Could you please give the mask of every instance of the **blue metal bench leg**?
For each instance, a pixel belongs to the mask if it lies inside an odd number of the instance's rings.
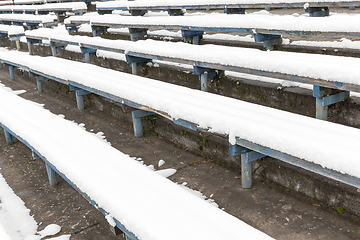
[[[19,50],[21,49],[20,40],[15,40],[16,46],[18,51]]]
[[[252,169],[251,162],[255,161],[264,157],[266,156],[262,154],[254,151],[249,151],[251,152],[242,153],[241,156],[241,170],[242,184],[242,188],[251,188],[252,186]]]
[[[139,67],[137,62],[131,62],[130,64],[133,76],[134,75],[138,75],[138,67]]]
[[[13,138],[11,134],[5,129],[4,130],[5,138],[7,143],[12,144],[13,142]]]
[[[152,59],[150,59],[139,57],[133,56],[126,54],[126,59],[127,63],[129,63],[131,67],[133,76],[134,75],[139,75],[139,67],[149,62],[152,62]]]
[[[46,165],[47,174],[48,176],[50,185],[56,185],[58,183],[56,173],[49,165],[45,163]]]
[[[224,75],[224,71],[222,70],[218,70],[207,68],[196,66],[194,66],[194,73],[198,75],[201,83],[201,90],[207,92],[208,90],[208,79],[211,79],[216,77],[220,77]]]
[[[10,77],[13,81],[15,79],[14,70],[14,66],[9,65],[9,69]]]
[[[85,109],[84,104],[84,100],[83,96],[88,94],[91,93],[85,90],[79,89],[80,90],[76,90],[75,93],[76,96],[77,106],[79,110],[83,110]]]
[[[86,63],[90,63],[90,56],[95,54],[96,53],[96,49],[81,47],[81,49],[80,47],[81,51],[84,55],[85,61]]]
[[[134,133],[135,137],[139,137],[143,136],[142,120],[142,116],[143,117],[155,114],[152,112],[150,112],[142,110],[135,110],[133,111],[132,112],[132,117],[133,121]]]
[[[334,89],[326,88],[314,85],[313,90],[313,95],[316,99],[316,117],[317,119],[326,120],[328,119],[328,106],[342,101],[346,99],[346,98],[350,96],[350,92],[348,91],[343,91]],[[339,88],[341,84],[342,83],[338,83]]]
[[[201,91],[203,91],[207,92],[208,90],[208,79],[209,75],[208,73],[204,73],[200,75],[201,89]]]
[[[36,80],[38,89],[38,92],[43,92],[43,88],[42,81],[47,79],[41,76],[36,76]]]

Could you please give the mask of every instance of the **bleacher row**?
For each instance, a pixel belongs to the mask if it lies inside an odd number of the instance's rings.
[[[36,77],[39,91],[43,89],[42,82],[49,79],[67,85],[75,93],[79,110],[84,110],[83,95],[95,94],[133,108],[132,113],[135,137],[142,136],[141,118],[150,115],[160,115],[186,128],[220,134],[229,144],[229,155],[241,157],[242,188],[252,187],[252,162],[264,157],[269,156],[360,189],[360,175],[357,158],[357,146],[360,141],[359,129],[327,122],[327,107],[348,98],[350,91],[360,92],[360,84],[358,80],[360,59],[356,58],[250,49],[210,45],[199,45],[202,34],[206,31],[251,33],[269,49],[281,43],[281,35],[359,35],[360,31],[352,23],[357,16],[333,16],[321,18],[310,18],[290,16],[272,16],[264,14],[226,15],[217,13],[200,16],[185,16],[149,17],[108,15],[102,16],[77,16],[66,19],[67,29],[72,32],[83,23],[91,24],[94,37],[63,34],[58,34],[56,30],[43,28],[25,32],[29,53],[0,49],[0,61],[9,68],[11,78],[15,79],[14,69],[19,68]],[[11,144],[13,136],[28,146],[34,154],[45,161],[51,185],[57,183],[55,172],[67,181],[105,215],[114,219],[116,226],[131,239],[236,239],[247,230],[259,239],[270,238],[220,210],[210,209],[205,202],[195,201],[168,181],[134,163],[120,152],[86,133],[68,122],[9,93],[2,92],[0,104],[0,124],[4,129],[7,141]],[[271,77],[313,85],[313,95],[316,99],[316,118],[311,118],[206,92],[209,79],[224,75],[228,70],[255,75]],[[190,3],[183,1],[181,6],[175,0],[172,7],[163,3],[146,1],[146,6],[139,6],[145,1],[125,1],[97,3],[97,10],[102,13],[117,10],[128,10],[134,15],[143,15],[152,8],[169,10],[170,15],[182,15],[184,9],[210,9],[225,8],[227,13],[245,13],[241,9],[254,6],[269,8],[274,7],[305,6],[312,14],[315,10],[328,12],[329,2],[310,1],[306,3],[288,0],[270,5],[266,3],[236,4],[230,1],[229,5]],[[201,82],[201,91],[191,89],[138,76],[138,67],[154,60],[160,60],[192,65]],[[99,50],[125,54],[127,61],[133,69],[132,75],[92,65],[89,56]],[[147,29],[162,29],[181,30],[185,39],[198,44],[178,43],[144,40]],[[162,211],[163,216],[154,221],[143,216],[150,209],[133,200],[142,198],[138,192],[161,192],[148,198],[149,206],[160,205],[169,211]],[[57,58],[57,50],[68,45],[76,45],[85,56],[85,63]],[[131,186],[120,186],[130,201],[121,201],[103,186],[110,185],[114,188],[119,188],[119,174],[127,184],[130,179],[146,176],[146,184],[135,181]],[[128,27],[132,41],[104,39],[98,36],[111,27]],[[50,57],[34,56],[33,46],[47,40],[54,56]],[[18,41],[23,32],[11,27],[0,28],[0,33]],[[100,168],[112,171],[116,179],[94,177]],[[360,5],[357,1],[340,1],[330,6],[352,7]],[[180,220],[175,223],[164,220],[175,208]],[[52,119],[61,129],[56,131],[43,119]],[[62,155],[54,155],[63,148],[68,148],[65,162]],[[85,172],[74,171],[74,165],[79,166],[88,165]],[[195,216],[190,224],[181,222],[188,215]],[[322,151],[330,146],[336,146],[337,151]],[[10,15],[15,19],[18,14],[0,14],[4,19]],[[79,155],[89,152],[85,163]],[[97,158],[107,159],[104,164],[98,165]],[[279,21],[288,22],[288,26],[275,25]],[[36,19],[40,15],[21,14],[25,18],[32,16]],[[175,192],[171,198],[163,198],[169,192]],[[16,20],[2,20],[16,25]],[[86,145],[82,143],[82,138],[87,138]],[[298,21],[296,28],[290,28],[294,23]],[[155,212],[146,214],[150,216],[160,213]],[[22,113],[24,107],[29,114]],[[35,138],[33,132],[39,133]]]

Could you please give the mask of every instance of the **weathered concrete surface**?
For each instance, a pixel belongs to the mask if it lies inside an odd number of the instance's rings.
[[[46,105],[44,107],[56,114],[64,114],[67,119],[73,120],[78,123],[84,123],[87,130],[93,129],[95,133],[100,131],[104,132],[107,140],[116,148],[134,157],[141,157],[147,165],[151,164],[156,167],[160,158],[166,162],[163,168],[175,168],[179,171],[170,178],[175,182],[181,183],[186,182],[191,189],[199,190],[208,197],[213,193],[213,198],[224,210],[277,239],[360,239],[359,217],[347,213],[339,213],[331,206],[300,194],[290,189],[260,178],[254,181],[253,189],[242,189],[238,171],[219,164],[204,157],[195,155],[191,152],[176,145],[161,136],[150,131],[146,131],[144,137],[140,138],[133,137],[132,123],[121,118],[112,116],[105,108],[101,111],[94,107],[89,107],[84,111],[77,110],[75,101],[72,97],[45,86],[43,93],[37,93],[35,81],[25,76],[17,75],[15,80],[10,80],[7,70],[3,68],[0,72],[0,82],[16,90],[28,90],[21,97]],[[39,223],[43,222],[39,229],[51,223],[58,223],[63,229],[61,234],[72,234],[71,239],[121,239],[121,237],[114,237],[109,232],[107,223],[104,217],[65,182],[60,179],[60,184],[52,188],[48,184],[45,168],[41,160],[32,160],[30,150],[19,142],[9,145],[5,143],[4,135],[0,134],[0,171],[17,194],[25,201],[26,205]]]

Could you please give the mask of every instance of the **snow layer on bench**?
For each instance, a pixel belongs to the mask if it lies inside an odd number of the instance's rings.
[[[226,14],[214,13],[202,15],[188,16],[173,16],[151,17],[141,17],[113,15],[108,15],[94,16],[90,18],[90,23],[97,23],[97,25],[105,24],[144,25],[175,27],[192,27],[215,28],[227,29],[234,28],[242,28],[258,30],[259,29],[289,31],[302,31],[325,32],[360,32],[360,26],[356,23],[360,21],[360,14],[332,14],[328,17],[316,18],[305,15],[280,15],[272,14],[266,11],[261,11],[256,13],[246,14]],[[71,19],[81,19],[81,16],[72,16],[66,21],[71,21]]]
[[[45,58],[34,56],[29,56],[24,53],[2,50],[0,55],[2,59],[7,59],[28,65],[32,69],[75,82],[123,98],[168,114],[173,118],[179,118],[196,123],[201,127],[217,133],[230,135],[231,142],[237,137],[286,153],[290,155],[316,163],[328,168],[355,176],[360,178],[360,164],[358,160],[358,146],[360,142],[360,130],[287,112],[253,104],[229,98],[144,78],[107,69],[88,64],[50,57]],[[342,151],[329,151],[334,146]],[[349,76],[354,73],[352,71],[348,71]],[[342,142],[338,139],[347,139]],[[293,60],[288,58],[288,62]]]
[[[122,153],[78,125],[53,114],[15,95],[0,89],[0,122],[5,125],[36,149],[61,172],[94,200],[112,216],[123,224],[141,240],[164,240],[205,239],[209,240],[249,238],[260,239],[273,239],[268,236],[225,212],[205,202],[185,189],[151,170],[137,161]],[[19,52],[10,52],[1,50],[0,56],[11,54],[13,58],[20,57],[34,67],[39,66],[51,72],[55,70],[54,75],[58,76],[62,72],[61,76],[70,79],[88,79],[90,85],[96,82],[114,89],[120,83],[125,83],[129,80],[123,77],[128,76],[114,71],[109,71],[89,64],[85,65],[74,62],[52,58],[31,57]],[[148,89],[163,92],[154,85],[150,84]],[[142,93],[131,92],[130,95],[137,95]],[[124,85],[126,91],[131,90]],[[108,76],[112,83],[107,82]],[[90,69],[96,70],[89,72],[85,74]]]
[[[223,5],[240,4],[238,5],[245,4],[276,4],[287,3],[291,4],[295,3],[299,3],[302,5],[308,3],[322,3],[345,2],[350,2],[347,0],[337,0],[333,1],[325,0],[308,0],[304,1],[294,0],[173,0],[170,2],[167,0],[139,0],[135,1],[119,1],[97,2],[97,8],[104,7],[135,7],[139,6],[143,7],[162,6],[192,6],[201,5],[203,6],[216,4]]]
[[[27,21],[32,21],[45,23],[46,22],[56,22],[57,20],[57,19],[56,15],[42,15],[24,14],[0,14],[0,20],[7,20],[12,21],[10,20]]]
[[[0,6],[0,10],[46,10],[73,10],[87,10],[86,3],[84,2],[72,2],[68,3],[53,3],[37,5],[14,5],[4,6]]]
[[[11,34],[17,34],[24,33],[24,28],[21,26],[5,25],[0,24],[0,32],[6,32],[10,35]]]
[[[358,58],[301,53],[286,52],[278,51],[263,51],[256,49],[223,46],[207,44],[208,45],[195,45],[179,42],[166,42],[150,40],[143,40],[134,42],[123,40],[111,40],[98,37],[74,36],[63,34],[60,35],[48,29],[40,29],[38,30],[25,32],[26,36],[37,36],[67,41],[80,44],[88,44],[99,47],[107,48],[111,50],[128,53],[128,52],[146,54],[162,58],[167,57],[173,58],[175,62],[180,60],[224,65],[232,67],[238,67],[250,69],[298,76],[337,82],[350,83],[360,85],[360,80],[358,77],[360,74],[360,59]]]

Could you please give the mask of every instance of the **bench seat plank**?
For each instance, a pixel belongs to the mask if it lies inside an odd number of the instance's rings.
[[[314,54],[298,53],[275,51],[263,51],[255,49],[214,45],[194,45],[178,42],[178,43],[149,40],[133,42],[124,40],[112,40],[82,36],[58,35],[54,31],[43,29],[36,31],[26,31],[27,38],[36,37],[49,38],[54,41],[73,43],[78,46],[124,53],[135,56],[166,61],[184,63],[209,68],[223,70],[228,70],[270,77],[316,85],[349,91],[360,92],[360,81],[358,77],[360,73],[359,65],[360,59],[351,57],[343,57]]]
[[[327,168],[360,178],[360,170],[357,147],[360,142],[360,130],[355,128],[340,125],[270,108],[204,92],[144,78],[107,69],[88,64],[50,57],[29,56],[24,53],[2,50],[0,56],[2,60],[10,60],[26,65],[31,69],[61,78],[66,79],[70,84],[87,86],[86,90],[94,92],[94,90],[105,92],[167,114],[175,119],[180,118],[197,124],[202,128],[213,132],[231,136],[229,141],[235,143],[237,137],[283,153],[318,164]],[[57,67],[50,68],[49,64]],[[337,151],[331,151],[334,147]]]
[[[34,11],[32,12],[39,11],[55,11],[76,12],[86,12],[87,8],[85,3],[83,2],[72,2],[68,3],[52,3],[37,5],[16,5],[0,6],[0,12],[9,11]]]
[[[0,88],[0,123],[24,140],[71,181],[79,189],[87,194],[101,208],[106,210],[110,215],[120,222],[139,239],[153,240],[216,239],[238,239],[243,237],[259,239],[272,239],[272,238],[221,210],[209,204],[167,179],[112,147],[108,143],[97,137],[92,133],[85,131],[76,124],[51,113],[35,104]],[[80,79],[79,76],[84,76],[84,70],[89,70],[88,65],[86,69],[77,69],[80,65],[74,62],[50,58],[27,57],[23,54],[11,54],[15,57],[23,56],[27,60],[33,61],[40,60],[37,65],[43,65],[43,60],[56,64],[59,70],[66,66],[69,79]],[[121,76],[114,71],[104,71],[96,67],[91,72],[92,74],[100,70],[93,80],[101,82],[100,75],[109,77],[113,81]],[[42,67],[53,70],[57,67],[43,66]],[[67,63],[75,64],[76,68],[71,68]],[[1,50],[1,56],[8,54]]]
[[[328,37],[341,36],[360,36],[360,26],[354,23],[360,21],[360,14],[334,14],[325,18],[313,18],[302,15],[301,16],[285,15],[277,15],[266,12],[259,12],[250,14],[222,14],[216,13],[199,15],[148,17],[140,17],[113,15],[87,16],[72,16],[64,21],[67,23],[83,23],[87,20],[93,26],[119,27],[140,28],[145,28],[152,29],[157,28],[181,30],[227,32],[277,34],[291,36],[291,35]]]
[[[360,1],[338,0],[309,0],[305,1],[293,0],[251,0],[253,1],[245,0],[174,0],[170,2],[166,0],[138,0],[133,2],[121,1],[110,1],[97,3],[97,9],[108,10],[106,9],[118,10],[141,9],[210,9],[239,8],[265,8],[269,7],[292,8],[303,8],[306,3],[311,7],[339,7],[360,6]]]

